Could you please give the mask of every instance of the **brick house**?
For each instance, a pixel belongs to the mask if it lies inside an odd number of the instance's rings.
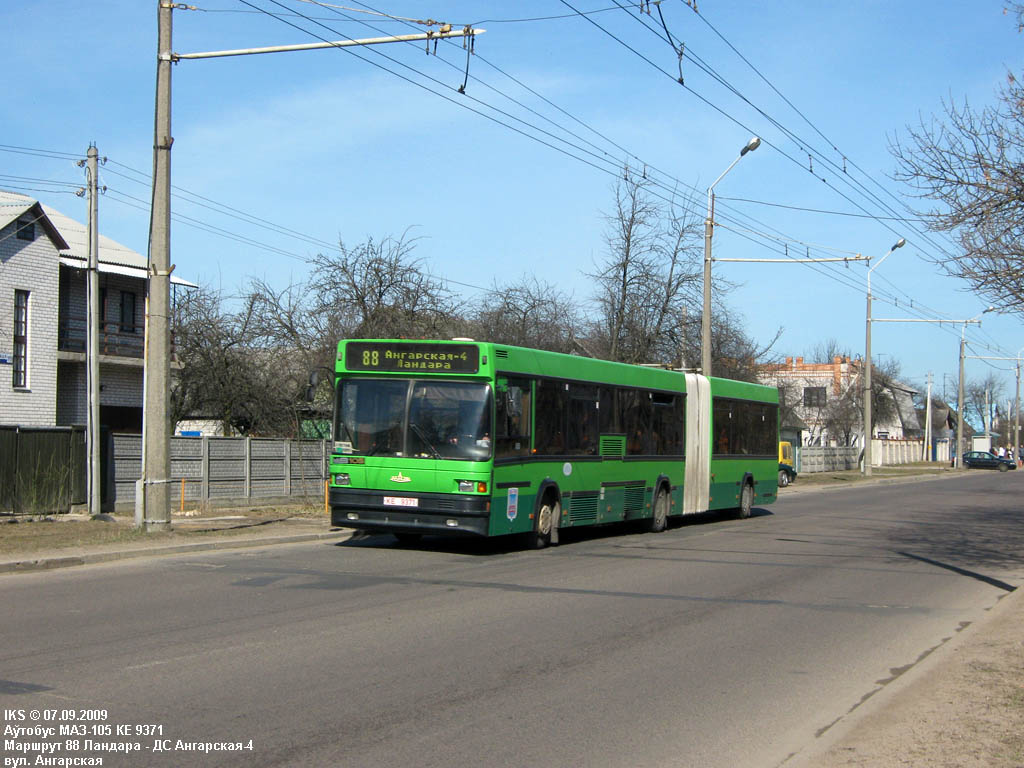
[[[0,423],[24,426],[56,426],[87,423],[86,341],[87,335],[86,271],[88,252],[88,234],[86,226],[25,195],[0,191]],[[147,281],[147,258],[100,234],[98,259],[101,315],[99,348],[100,426],[121,432],[142,432],[144,316]],[[172,275],[174,289],[196,286]]]
[[[783,413],[791,412],[793,420],[803,423],[804,429],[801,433],[801,444],[806,445],[850,444],[863,446],[863,421],[850,388],[862,386],[862,360],[836,356],[828,363],[805,363],[802,357],[787,357],[783,364],[762,365],[758,378],[760,383],[778,387]],[[898,415],[885,422],[876,419],[873,425],[874,437],[885,439],[902,439],[921,437],[921,426],[911,397],[917,392],[906,385],[895,384],[888,389]],[[845,399],[847,404],[844,434],[830,434],[827,424],[828,416],[835,413],[835,406]]]

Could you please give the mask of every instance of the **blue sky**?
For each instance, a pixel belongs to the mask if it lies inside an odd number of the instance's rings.
[[[283,286],[306,275],[304,258],[341,240],[351,244],[410,231],[428,268],[462,294],[534,273],[587,297],[586,276],[605,249],[603,213],[610,210],[617,167],[643,168],[667,190],[679,188],[702,219],[707,188],[754,133],[765,140],[717,185],[716,257],[780,258],[802,252],[884,254],[900,235],[909,242],[874,271],[875,316],[964,320],[987,306],[929,260],[954,246],[941,236],[887,217],[906,216],[887,143],[911,125],[941,112],[944,98],[987,105],[1009,69],[1018,70],[1024,39],[999,0],[818,2],[698,2],[699,17],[683,0],[666,0],[659,6],[670,35],[686,44],[681,86],[677,54],[665,39],[657,5],[641,17],[634,2],[607,0],[486,3],[405,1],[365,6],[395,16],[435,19],[487,29],[477,40],[466,95],[458,95],[467,56],[459,44],[442,44],[435,58],[420,44],[379,46],[354,53],[332,50],[181,62],[173,69],[173,185],[240,212],[227,217],[210,203],[175,197],[174,213],[203,223],[173,222],[172,257],[179,276],[233,292],[252,276]],[[0,109],[0,187],[26,192],[84,222],[86,202],[70,193],[85,177],[72,160],[94,142],[105,157],[100,222],[103,233],[145,254],[152,157],[157,3],[140,0],[51,0],[44,4],[15,0],[0,5],[0,24],[18,32],[5,42],[4,63],[14,87]],[[827,339],[863,355],[866,266],[715,263],[715,273],[739,285],[718,310],[741,314],[751,335],[764,341],[783,329],[776,356],[805,355]],[[295,0],[208,0],[174,14],[174,51],[181,53],[415,32],[404,23]],[[871,345],[875,360],[895,357],[908,380],[922,384],[929,370],[953,398],[960,326],[925,323],[876,323]],[[968,328],[974,355],[1015,355],[1024,342],[1019,320],[988,313],[981,328]],[[984,361],[970,360],[968,378],[981,378],[991,370]],[[734,89],[730,90],[699,69],[701,60]],[[1011,396],[1013,374],[1001,372]]]

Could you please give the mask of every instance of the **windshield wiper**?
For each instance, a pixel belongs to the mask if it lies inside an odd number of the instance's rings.
[[[410,422],[410,428],[421,440],[437,460],[442,458],[442,457],[438,450],[434,446],[423,431],[417,424]]]

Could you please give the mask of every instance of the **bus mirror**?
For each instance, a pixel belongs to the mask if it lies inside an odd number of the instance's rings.
[[[314,399],[316,387],[315,384],[310,384],[312,385],[308,386],[305,392],[305,398],[306,402],[312,402]]]
[[[320,379],[320,370],[313,370],[309,375],[308,382],[309,388],[314,388],[318,386]],[[310,399],[308,395],[306,399]]]

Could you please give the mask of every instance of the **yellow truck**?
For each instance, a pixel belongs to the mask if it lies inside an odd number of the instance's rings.
[[[797,474],[795,466],[795,456],[792,444],[786,441],[779,441],[779,460],[778,487],[785,487],[796,480]]]

